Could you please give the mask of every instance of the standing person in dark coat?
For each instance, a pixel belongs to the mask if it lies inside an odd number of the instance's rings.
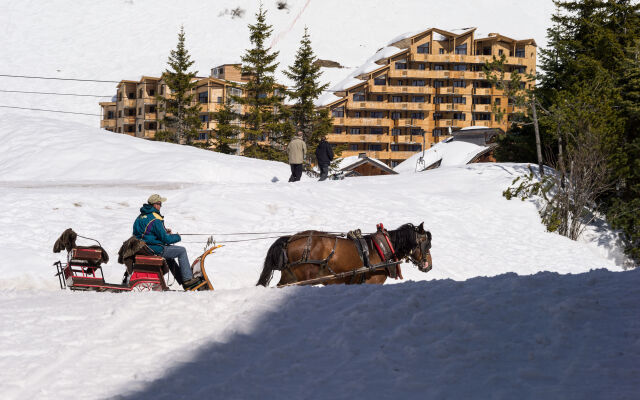
[[[320,170],[320,177],[319,181],[323,181],[327,179],[328,175],[329,166],[334,157],[332,146],[327,142],[325,137],[323,137],[317,147],[315,153],[317,159]]]
[[[295,182],[300,180],[302,173],[302,168],[307,149],[306,145],[302,137],[303,135],[301,131],[298,131],[295,136],[290,142],[287,149],[288,158],[291,170],[291,175],[288,182]]]

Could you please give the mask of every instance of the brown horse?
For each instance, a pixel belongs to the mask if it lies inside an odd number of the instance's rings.
[[[268,286],[275,270],[281,271],[281,278],[277,286],[299,283],[316,278],[350,272],[363,267],[380,265],[387,261],[400,260],[404,259],[410,261],[422,271],[427,273],[431,268],[431,233],[424,230],[422,222],[418,227],[409,223],[387,232],[381,229],[374,234],[362,236],[368,253],[360,251],[355,240],[339,235],[318,231],[304,231],[291,236],[283,236],[276,240],[269,249],[265,259],[263,269],[257,285]],[[390,265],[354,275],[327,280],[322,284],[345,284],[364,283],[383,284],[388,276],[402,278],[399,265]],[[387,233],[388,241],[380,234]]]

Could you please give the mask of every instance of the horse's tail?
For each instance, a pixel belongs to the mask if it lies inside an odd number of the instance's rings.
[[[269,249],[265,258],[263,269],[256,286],[261,285],[266,287],[272,279],[273,273],[276,270],[281,270],[285,267],[287,260],[286,253],[286,249],[290,236],[283,236],[274,242]]]

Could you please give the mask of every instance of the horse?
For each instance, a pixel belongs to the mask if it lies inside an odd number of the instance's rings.
[[[305,284],[305,281],[316,280],[308,283],[337,284],[383,284],[388,277],[401,278],[400,260],[411,261],[421,272],[428,272],[432,267],[430,250],[432,237],[430,232],[424,230],[423,223],[417,226],[407,223],[394,230],[387,231],[379,224],[377,233],[366,235],[338,235],[326,232],[311,230],[300,232],[290,236],[282,236],[271,245],[266,255],[262,271],[256,286],[268,286],[275,270],[282,271],[278,287],[296,284]],[[369,267],[365,272],[354,273],[354,270]],[[335,277],[340,274],[349,276]],[[315,279],[324,277],[327,279]]]

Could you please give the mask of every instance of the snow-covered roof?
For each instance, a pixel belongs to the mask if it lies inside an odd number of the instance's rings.
[[[414,31],[406,32],[393,38],[393,39],[388,42],[388,45],[392,45],[396,43],[405,39],[410,38],[421,33],[425,31],[426,30],[421,30],[417,31]]]
[[[466,164],[470,161],[478,154],[487,149],[487,147],[465,142],[452,140],[439,143],[424,151],[424,167],[427,167],[441,160],[441,167],[461,166]],[[394,171],[401,173],[415,172],[416,163],[423,153],[423,152],[418,152],[395,167]]]
[[[339,159],[338,168],[341,170],[350,166],[358,162],[363,159],[358,155],[353,155],[355,156],[351,156],[345,157],[340,160]],[[389,166],[383,162],[375,158],[370,157],[366,157],[369,158],[367,159],[377,164],[381,167],[389,169]]]
[[[376,61],[393,56],[406,50],[404,50],[394,46],[388,46],[381,49],[368,59],[359,67],[353,71],[345,78],[329,90],[334,91],[343,91],[349,88],[364,82],[365,81],[357,78],[357,76],[371,72],[381,68],[381,65],[375,63]]]
[[[319,107],[321,107],[326,106],[339,100],[343,98],[337,96],[331,92],[327,91],[324,91],[322,95],[318,97],[314,104]]]
[[[482,126],[474,125],[472,126],[464,127],[459,130],[462,131],[471,130],[482,129],[493,129],[491,128],[487,128],[486,126]]]

